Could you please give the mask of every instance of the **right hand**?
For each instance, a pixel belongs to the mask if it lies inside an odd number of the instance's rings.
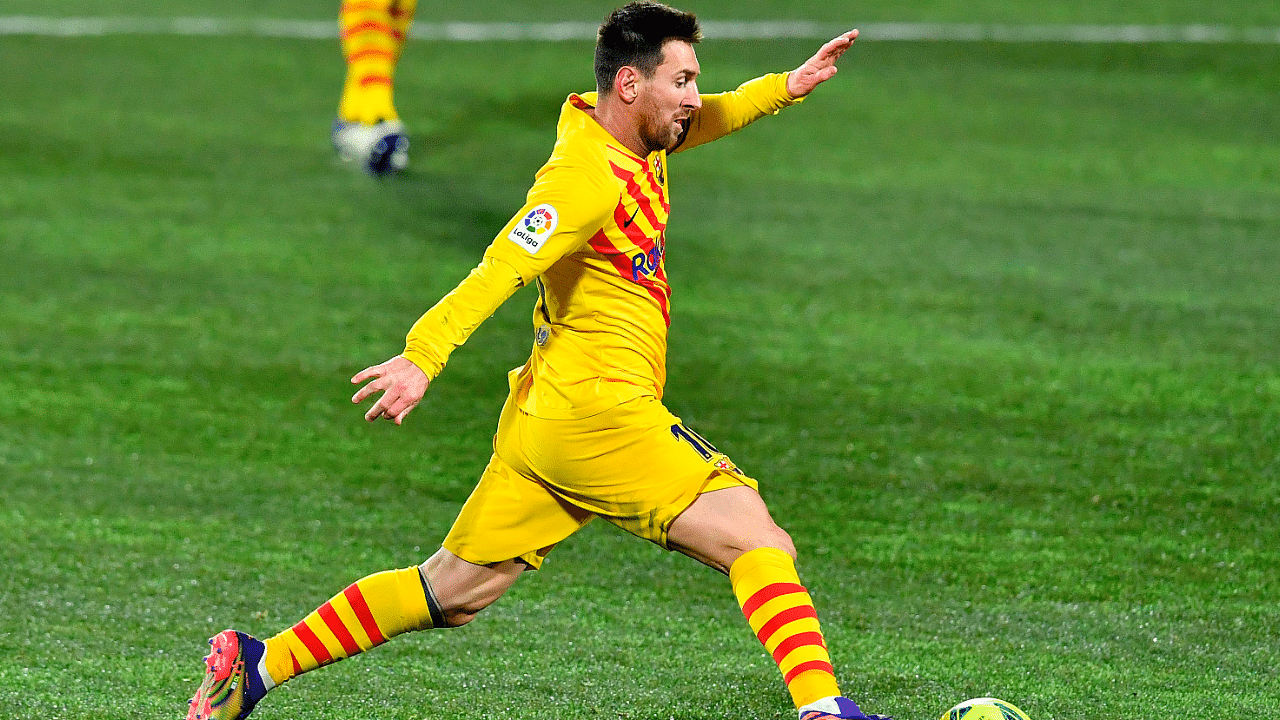
[[[378,391],[383,393],[365,415],[365,420],[372,422],[382,417],[391,420],[397,425],[402,424],[403,420],[421,401],[430,383],[425,373],[415,364],[402,356],[396,356],[378,365],[368,367],[351,378],[353,385],[373,379],[353,394],[352,402],[358,404]]]
[[[846,50],[850,48],[858,36],[859,31],[854,29],[839,36],[823,45],[816,54],[788,76],[787,85],[787,92],[794,98],[804,97],[814,90],[818,85],[833,77],[837,71],[836,62]]]

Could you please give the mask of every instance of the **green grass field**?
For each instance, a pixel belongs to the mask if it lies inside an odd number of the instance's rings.
[[[758,479],[777,519],[794,534],[845,690],[872,710],[927,720],[969,696],[999,695],[1041,720],[1270,717],[1280,711],[1280,118],[1280,46],[1090,46],[859,42],[836,79],[804,104],[673,161],[668,267],[675,288],[667,403]],[[334,42],[239,38],[0,36],[0,548],[0,705],[12,719],[179,718],[196,683],[205,638],[227,626],[266,635],[284,628],[363,574],[415,564],[434,551],[486,461],[508,370],[528,356],[532,291],[521,291],[459,352],[405,427],[364,424],[346,378],[399,351],[411,322],[463,277],[522,197],[550,149],[563,96],[592,84],[587,43],[411,44],[399,71],[398,103],[415,136],[412,172],[382,183],[337,166],[326,137],[343,69]],[[744,624],[723,577],[596,522],[464,630],[413,635],[283,686],[254,718],[684,720],[794,718],[776,669]],[[1280,23],[1273,4],[990,2],[937,2],[880,5],[865,20]],[[816,42],[709,42],[699,48],[705,92],[799,64]],[[473,3],[444,19],[509,19],[526,4],[537,17],[596,19],[603,3]],[[695,5],[705,17],[834,17],[831,4],[761,3],[740,14],[730,2]],[[325,18],[312,2],[224,3],[217,15]],[[58,15],[157,14],[154,3],[80,0],[59,4]],[[0,14],[52,13],[45,3],[7,0]],[[205,15],[197,2],[175,2],[173,15]]]

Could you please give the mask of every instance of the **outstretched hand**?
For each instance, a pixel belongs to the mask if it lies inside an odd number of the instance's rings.
[[[408,414],[416,407],[423,397],[429,384],[426,374],[416,364],[401,356],[396,356],[385,362],[365,369],[351,378],[353,385],[373,379],[354,394],[352,402],[358,404],[376,392],[384,393],[365,414],[365,419],[372,422],[380,418],[389,419],[400,425]]]
[[[802,97],[813,91],[818,85],[834,76],[837,71],[836,62],[844,52],[850,48],[860,32],[854,29],[837,37],[823,45],[816,54],[789,75],[787,82],[787,91],[794,98]]]

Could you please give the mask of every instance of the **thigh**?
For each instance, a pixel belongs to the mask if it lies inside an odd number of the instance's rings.
[[[590,513],[560,498],[537,480],[521,474],[495,454],[491,459],[476,487],[464,505],[443,543],[444,548],[464,561],[478,565],[487,565],[518,559],[536,570],[555,545],[582,527],[594,517]]]
[[[580,420],[548,420],[533,418],[528,423],[522,445],[522,461],[560,497],[634,534],[666,547],[670,525],[703,492],[729,487],[756,488],[756,481],[741,472],[731,460],[686,426],[654,397],[633,399],[596,416]]]
[[[774,522],[764,501],[755,489],[741,486],[701,494],[672,524],[669,534],[669,547],[692,557],[707,565],[727,574],[732,563],[745,552],[763,547],[772,547],[780,549],[795,557],[796,551],[789,535]]]

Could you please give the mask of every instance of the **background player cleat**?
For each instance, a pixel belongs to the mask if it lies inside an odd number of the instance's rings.
[[[369,173],[380,176],[400,172],[407,168],[410,141],[402,122],[398,120],[383,121],[373,125],[339,120],[334,121],[331,137],[333,145],[340,159],[345,162],[359,165]]]

